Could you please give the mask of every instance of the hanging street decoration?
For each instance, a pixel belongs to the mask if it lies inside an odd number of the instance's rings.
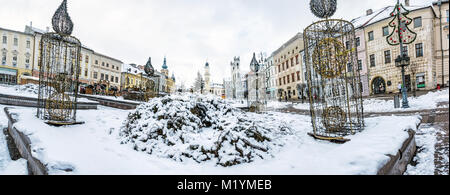
[[[395,7],[395,8],[391,14],[390,15],[395,18],[393,18],[389,25],[393,30],[390,35],[386,38],[389,45],[395,46],[401,44],[399,43],[405,44],[409,44],[415,41],[417,34],[414,32],[410,30],[408,26],[412,23],[413,20],[407,16],[409,14],[409,10],[406,9],[403,5],[398,2]]]

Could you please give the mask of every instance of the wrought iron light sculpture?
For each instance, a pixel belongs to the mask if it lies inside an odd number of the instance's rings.
[[[364,128],[363,106],[360,71],[357,67],[357,55],[356,40],[354,26],[349,22],[344,20],[328,19],[336,10],[336,0],[311,0],[311,9],[316,16],[326,19],[312,24],[305,29],[303,34],[304,38],[305,57],[305,62],[307,74],[308,85],[307,87],[310,105],[310,109],[313,131],[310,135],[317,139],[328,140],[338,142],[350,141],[344,137]]]
[[[71,35],[73,28],[73,24],[67,12],[67,1],[64,0],[56,11],[52,19],[53,28],[55,32],[46,33],[42,37],[40,44],[39,77],[39,88],[37,116],[52,125],[70,125],[83,123],[76,121],[77,101],[79,86],[79,76],[81,72],[80,68],[81,54],[81,44],[79,40]]]

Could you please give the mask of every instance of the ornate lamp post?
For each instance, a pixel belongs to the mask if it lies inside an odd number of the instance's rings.
[[[396,58],[395,63],[397,67],[401,67],[402,71],[402,84],[403,82],[402,89],[402,100],[403,98],[402,104],[402,108],[409,108],[407,97],[407,90],[405,84],[405,67],[409,66],[410,64],[410,57],[407,56],[407,54],[402,54],[404,55],[400,55]]]
[[[396,67],[401,67],[402,71],[402,84],[403,82],[402,89],[402,108],[409,108],[409,104],[407,98],[407,93],[405,77],[405,67],[409,66],[410,62],[410,58],[409,58],[407,53],[404,52],[404,45],[409,44],[415,41],[417,34],[409,29],[408,26],[412,23],[412,19],[407,17],[409,11],[401,4],[399,0],[398,0],[394,10],[391,14],[394,18],[388,25],[394,29],[390,35],[386,39],[388,43],[393,46],[400,45],[400,54],[395,61]]]

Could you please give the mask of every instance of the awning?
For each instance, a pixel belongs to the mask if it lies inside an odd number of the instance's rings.
[[[13,69],[4,68],[0,68],[0,74],[4,74],[13,76],[17,76],[17,70]]]

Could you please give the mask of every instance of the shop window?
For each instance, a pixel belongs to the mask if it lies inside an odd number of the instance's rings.
[[[424,88],[426,87],[425,80],[425,73],[420,73],[416,75],[416,78],[417,88]]]

